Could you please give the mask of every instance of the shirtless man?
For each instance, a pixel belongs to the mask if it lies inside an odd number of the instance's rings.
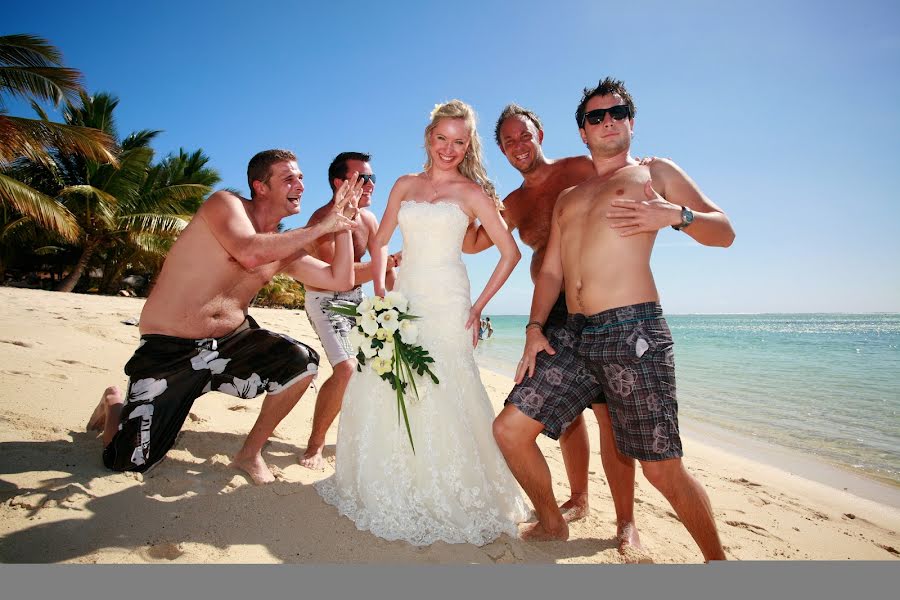
[[[627,460],[638,460],[648,481],[662,493],[692,536],[707,561],[725,559],[708,496],[699,482],[684,469],[677,417],[673,341],[664,319],[649,262],[657,231],[671,225],[704,245],[728,247],[735,237],[728,218],[675,163],[662,159],[642,166],[629,155],[636,107],[622,82],[606,78],[594,89],[587,88],[575,114],[582,139],[590,150],[596,176],[562,193],[555,207],[548,244],[536,283],[523,358],[516,375],[517,382],[533,375],[545,356],[566,357],[569,371],[584,372],[595,389],[581,397],[605,395],[617,450]],[[564,281],[569,315],[563,333],[550,340],[541,331]],[[540,521],[535,530],[544,537],[566,539],[567,524]]]
[[[537,478],[534,485],[526,485],[523,479],[519,480],[539,514],[547,512],[560,519],[572,521],[585,517],[589,513],[588,492],[589,443],[582,407],[572,406],[567,397],[558,394],[539,405],[522,401],[529,394],[517,385],[510,394],[505,407],[494,423],[495,437],[508,462],[526,460],[530,466],[529,478]],[[519,228],[520,237],[533,251],[530,269],[533,281],[539,272],[548,239],[553,209],[560,192],[593,176],[594,170],[591,160],[585,156],[551,159],[545,157],[542,150],[543,131],[541,122],[535,113],[515,104],[510,104],[502,111],[495,128],[495,140],[511,165],[521,173],[524,179],[521,185],[504,199],[502,216],[510,229]],[[559,440],[570,486],[570,498],[558,508],[553,494],[549,468],[535,440],[540,433]],[[470,228],[462,250],[469,253],[481,252],[493,243],[481,228]],[[547,336],[564,325],[567,313],[564,293],[561,286],[558,301],[545,325]],[[610,480],[617,475],[608,468],[605,456],[604,467]],[[519,478],[519,472],[510,464],[513,473]]]
[[[248,182],[252,191],[250,201],[220,190],[209,197],[170,250],[155,286],[145,304],[140,317],[141,342],[124,369],[130,380],[126,397],[115,387],[107,389],[88,427],[103,430],[104,464],[114,471],[146,471],[160,461],[171,448],[195,399],[211,389],[247,399],[267,392],[258,418],[231,465],[245,472],[257,485],[275,480],[260,452],[275,428],[299,400],[317,372],[319,357],[311,348],[284,335],[261,329],[247,313],[251,300],[274,275],[283,272],[311,285],[345,290],[353,286],[351,231],[357,225],[342,213],[355,211],[363,183],[353,178],[340,187],[332,212],[314,226],[278,234],[276,230],[281,219],[299,212],[304,180],[293,153],[285,150],[267,150],[253,157],[248,166]],[[310,256],[303,248],[321,236],[334,234],[335,241],[334,259],[330,265]]]
[[[306,286],[305,311],[322,344],[333,371],[318,392],[311,431],[305,453],[300,460],[300,465],[317,470],[324,468],[322,453],[326,434],[340,410],[345,389],[358,364],[349,341],[349,333],[355,325],[350,318],[339,315],[327,309],[329,303],[338,300],[359,303],[362,299],[362,284],[373,279],[370,263],[360,262],[367,249],[371,250],[378,227],[377,218],[369,209],[376,179],[369,163],[370,154],[355,152],[345,152],[336,156],[329,167],[328,176],[333,195],[330,201],[315,211],[306,226],[312,227],[328,217],[333,212],[339,189],[349,173],[357,172],[362,183],[362,194],[358,202],[359,212],[355,219],[356,227],[353,232],[354,287],[348,291],[334,291],[310,285]],[[335,242],[332,236],[319,237],[311,246],[310,251],[316,258],[331,264],[335,256]],[[389,255],[387,265],[386,288],[393,289],[394,269],[398,264],[398,255]]]

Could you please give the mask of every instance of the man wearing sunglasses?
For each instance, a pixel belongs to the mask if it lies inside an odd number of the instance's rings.
[[[324,467],[322,453],[326,434],[340,410],[345,389],[356,367],[355,353],[351,349],[348,335],[354,325],[350,318],[335,313],[327,308],[330,302],[341,300],[357,303],[362,300],[362,284],[373,279],[370,262],[361,262],[362,258],[374,243],[379,221],[369,208],[377,179],[371,168],[369,154],[357,152],[343,152],[335,157],[328,169],[329,184],[335,195],[349,173],[357,172],[363,184],[357,213],[351,216],[358,226],[353,230],[354,286],[349,290],[327,290],[310,286],[306,286],[305,311],[322,344],[333,371],[318,392],[311,431],[306,450],[299,463],[303,466],[318,470]],[[318,238],[310,249],[310,254],[330,264],[335,255],[334,235]],[[332,212],[335,199],[334,195],[329,202],[316,210],[310,218],[307,227],[313,226]],[[386,283],[388,289],[392,289],[396,268],[401,258],[399,254],[388,256]]]
[[[702,486],[684,469],[677,415],[673,344],[650,268],[650,257],[658,230],[671,226],[705,245],[728,247],[735,237],[728,218],[675,163],[662,158],[643,166],[630,156],[635,110],[633,100],[622,82],[607,78],[594,89],[586,89],[575,114],[581,137],[589,149],[596,176],[562,193],[554,208],[547,249],[537,278],[523,356],[515,380],[529,382],[543,369],[542,363],[552,358],[559,367],[583,374],[592,390],[576,389],[572,393],[593,406],[601,427],[601,453],[622,463],[622,473],[630,470],[632,481],[610,481],[622,538],[622,514],[632,516],[634,460],[640,461],[645,478],[668,500],[708,561],[725,559],[708,496]],[[542,331],[564,282],[568,313],[564,333],[548,340]],[[553,537],[555,523],[538,523],[548,537]],[[606,413],[613,435],[602,435]],[[594,403],[601,396],[606,406]]]

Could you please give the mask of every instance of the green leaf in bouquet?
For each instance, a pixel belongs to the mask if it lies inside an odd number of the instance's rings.
[[[337,314],[354,317],[359,316],[359,313],[357,309],[357,304],[348,301],[338,300],[328,302],[328,309]]]

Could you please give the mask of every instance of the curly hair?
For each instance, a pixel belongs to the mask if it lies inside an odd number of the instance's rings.
[[[463,119],[470,133],[469,147],[463,160],[458,167],[460,174],[478,184],[488,197],[492,198],[498,210],[502,210],[502,204],[497,193],[495,186],[488,176],[483,161],[481,141],[476,129],[476,115],[472,107],[457,98],[448,102],[436,105],[430,115],[431,119],[429,124],[425,129],[424,136],[426,152],[426,160],[423,170],[428,171],[432,165],[432,159],[427,150],[429,146],[429,137],[439,121],[444,118],[458,118]]]
[[[633,100],[626,88],[624,82],[607,77],[601,80],[595,88],[584,88],[583,92],[583,96],[576,111],[576,120],[579,128],[583,128],[586,105],[591,98],[598,96],[603,96],[617,94],[622,98],[629,110],[630,118],[634,118],[636,110]]]

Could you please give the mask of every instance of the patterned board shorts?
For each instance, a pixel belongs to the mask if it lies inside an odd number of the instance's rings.
[[[681,457],[683,453],[678,427],[673,340],[658,303],[649,302],[609,310],[587,317],[580,315],[570,315],[570,322],[574,319],[582,323],[581,336],[576,348],[579,354],[601,385],[606,398],[617,447],[622,454],[644,461],[655,461]]]
[[[328,303],[335,301],[348,301],[357,304],[363,300],[362,288],[358,286],[346,292],[316,291],[307,291],[305,297],[305,310],[311,325],[318,336],[322,344],[330,364],[334,366],[356,356],[352,350],[348,335],[355,324],[351,318],[335,313],[328,309]]]
[[[556,440],[578,416],[593,403],[605,402],[601,386],[582,358],[575,350],[576,344],[580,337],[580,323],[568,317],[565,296],[561,293],[549,316],[543,332],[556,352],[553,356],[543,351],[537,355],[533,377],[525,377],[522,383],[515,386],[506,401],[517,407],[520,412],[544,425],[543,434]]]
[[[225,337],[193,340],[155,334],[142,336],[138,348],[124,368],[129,378],[128,392],[121,415],[118,432],[103,453],[104,464],[110,469],[118,471],[145,471],[161,460],[173,445],[195,399],[212,390],[243,398],[253,398],[265,392],[278,393],[317,372],[319,357],[314,350],[288,336],[263,329],[248,315],[243,324]]]

